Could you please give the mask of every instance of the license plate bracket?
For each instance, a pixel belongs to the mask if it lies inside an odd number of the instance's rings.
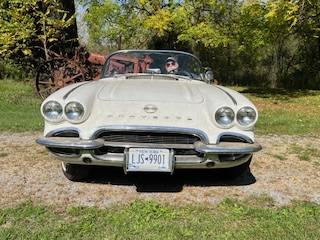
[[[130,148],[126,150],[125,159],[125,171],[128,172],[168,172],[173,173],[173,165],[174,155],[172,150],[166,149],[144,148]]]

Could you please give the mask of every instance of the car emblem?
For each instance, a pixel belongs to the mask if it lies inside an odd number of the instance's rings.
[[[143,108],[146,113],[154,113],[159,109],[154,105],[148,104],[150,105],[147,105]]]

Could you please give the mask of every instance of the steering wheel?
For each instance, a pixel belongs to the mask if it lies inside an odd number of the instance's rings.
[[[181,71],[179,71],[175,74],[178,75],[186,76],[192,78],[193,78],[193,76],[190,72],[183,70]]]

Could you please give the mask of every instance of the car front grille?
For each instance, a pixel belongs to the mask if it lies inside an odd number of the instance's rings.
[[[192,135],[185,134],[167,133],[163,133],[141,132],[109,132],[105,131],[107,132],[102,132],[98,134],[96,138],[102,138],[106,141],[111,142],[123,142],[142,143],[163,144],[193,144],[198,141],[202,141],[199,137]]]
[[[172,148],[177,155],[198,155],[199,153],[192,149],[182,149],[184,148],[175,149],[175,146],[182,144],[192,145],[196,142],[202,140],[198,136],[186,134],[174,133],[166,133],[144,132],[124,132],[104,131],[95,135],[95,138],[102,138],[108,143],[125,143],[130,145],[130,143],[135,144],[165,144],[170,146],[172,144]],[[101,148],[94,150],[94,155],[102,155],[108,153],[123,153],[126,147],[120,147],[106,146]]]
[[[98,132],[94,136],[95,139],[104,139],[105,143],[105,146],[90,151],[92,155],[102,159],[110,154],[124,154],[128,148],[140,147],[143,148],[164,148],[173,150],[174,156],[186,158],[183,160],[188,162],[188,157],[196,157],[203,160],[206,154],[198,152],[194,149],[194,143],[202,140],[199,136],[182,133],[170,133],[148,132],[110,131],[104,130]],[[48,150],[54,154],[59,156],[70,157],[79,157],[81,154],[81,150],[77,149],[56,147],[48,147]],[[251,154],[218,154],[218,157],[221,162],[233,161],[245,158]],[[239,142],[250,143],[250,140],[240,136],[228,135],[221,135],[218,142]],[[79,133],[74,130],[65,130],[51,134],[50,137],[62,137],[79,138]]]

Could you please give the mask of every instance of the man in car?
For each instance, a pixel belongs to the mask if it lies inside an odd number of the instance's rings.
[[[173,57],[169,57],[166,59],[165,66],[166,73],[171,74],[177,74],[179,70],[179,65],[176,59],[176,58]]]

